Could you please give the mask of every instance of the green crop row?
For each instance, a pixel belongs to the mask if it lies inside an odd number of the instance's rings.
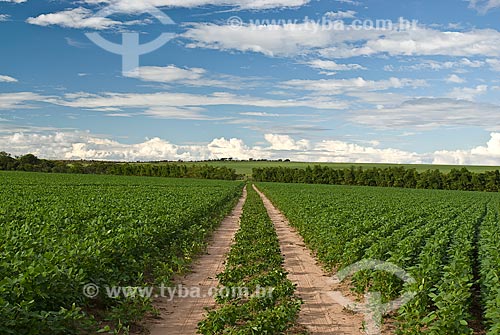
[[[416,297],[399,310],[397,317],[398,334],[471,334],[479,328],[485,328],[491,334],[498,334],[500,323],[500,287],[499,280],[500,246],[498,212],[500,197],[496,194],[425,190],[412,190],[381,188],[259,183],[259,188],[280,208],[318,256],[327,269],[337,270],[364,259],[374,259],[391,262],[408,271],[417,281],[413,284],[406,284],[394,276],[384,272],[362,271],[351,277],[352,290],[361,294],[368,290],[382,293],[384,299],[391,300],[405,291],[416,292]],[[482,299],[481,311],[473,303]],[[478,297],[477,282],[481,284],[481,297]]]
[[[488,332],[487,335],[495,335],[500,333],[500,242],[500,228],[498,211],[499,207],[499,202],[489,203],[488,212],[480,231],[479,257],[480,259],[480,279],[482,296],[483,308],[485,312],[485,319]]]
[[[231,209],[241,194],[242,183],[235,182],[128,177],[0,173],[0,334],[24,334],[51,335],[96,332],[96,320],[110,319],[111,323],[118,323],[125,328],[128,323],[138,320],[151,306],[149,299],[108,298],[102,288],[96,299],[85,298],[82,289],[89,282],[98,286],[143,286],[155,282],[168,282],[173,274],[184,270],[193,255],[202,249],[207,235]]]
[[[226,288],[221,292],[239,292],[243,287],[251,294],[247,296],[223,294],[215,297],[219,305],[216,310],[210,311],[207,317],[199,325],[199,333],[205,334],[282,334],[294,325],[302,302],[294,294],[295,286],[287,278],[287,274],[282,266],[283,261],[277,236],[274,227],[258,194],[252,189],[248,187],[248,197],[243,209],[241,220],[241,227],[236,235],[234,244],[228,256],[225,271],[218,276],[221,285]]]

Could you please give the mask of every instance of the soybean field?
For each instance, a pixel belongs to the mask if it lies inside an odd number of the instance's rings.
[[[133,286],[169,282],[173,275],[184,271],[194,255],[202,250],[206,237],[232,208],[240,196],[244,185],[239,182],[156,178],[80,175],[53,175],[33,173],[2,172],[0,179],[0,334],[65,334],[96,333],[97,321],[107,320],[112,324],[118,324],[117,331],[140,318],[151,309],[150,299],[109,298],[103,293],[90,300],[82,294],[82,287],[86,284],[117,286]]]
[[[320,295],[329,293],[326,278],[364,259],[389,262],[405,270],[415,281],[406,283],[387,272],[363,270],[354,274],[342,288],[361,300],[366,292],[380,292],[385,303],[407,292],[415,294],[411,301],[386,317],[382,334],[481,334],[496,335],[500,333],[500,233],[499,214],[500,196],[496,193],[348,186],[267,183],[257,182],[258,195],[249,183],[242,197],[245,182],[143,177],[2,172],[0,180],[0,334],[149,334],[147,316],[162,320],[162,312],[155,308],[158,299],[150,296],[112,296],[98,290],[90,297],[85,290],[89,282],[96,287],[140,287],[191,283],[198,286],[199,276],[189,277],[190,273],[204,273],[204,281],[232,291],[243,287],[252,292],[258,287],[270,288],[273,294],[229,297],[221,294],[201,300],[211,306],[194,306],[207,312],[198,319],[188,321],[203,334],[316,334],[319,328],[330,331],[330,324],[313,325],[315,316],[332,323],[332,329],[348,334],[364,334],[364,326],[359,318],[340,308],[332,310]],[[228,253],[219,252],[213,270],[207,270],[208,264],[195,262],[206,250],[206,244],[226,240]],[[174,309],[181,304],[199,304],[194,300],[159,301]],[[310,253],[317,259],[324,269],[317,266]],[[164,334],[160,321],[158,334]],[[294,235],[293,243],[284,239]],[[222,220],[225,228],[218,230]]]

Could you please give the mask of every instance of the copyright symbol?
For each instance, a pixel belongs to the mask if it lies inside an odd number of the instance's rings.
[[[235,30],[239,30],[244,25],[243,21],[240,17],[236,16],[232,16],[227,20],[227,24],[229,25],[231,29]]]
[[[90,298],[92,299],[97,297],[99,293],[99,288],[97,285],[93,284],[88,284],[83,287],[83,293],[85,297]]]

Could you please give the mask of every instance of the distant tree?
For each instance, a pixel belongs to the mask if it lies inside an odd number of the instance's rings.
[[[485,174],[480,173],[482,174],[473,174],[471,182],[472,184],[472,189],[478,191],[484,191],[486,186],[485,175]]]
[[[3,170],[14,170],[16,167],[16,161],[11,155],[7,153],[2,151],[1,153],[0,151],[0,169]]]
[[[36,165],[40,164],[40,161],[35,155],[31,154],[26,154],[28,155],[20,156],[18,160],[21,165],[25,165],[29,164],[32,165]]]
[[[350,166],[352,167],[348,169],[344,169],[344,178],[343,178],[345,186],[346,185],[354,185],[355,183],[355,170],[354,166]]]
[[[419,178],[418,173],[415,169],[411,169],[406,171],[403,178],[404,180],[404,187],[407,188],[416,188],[417,186],[417,181]]]
[[[486,178],[486,190],[492,192],[498,192],[500,189],[500,172],[497,170],[493,172],[488,172]]]

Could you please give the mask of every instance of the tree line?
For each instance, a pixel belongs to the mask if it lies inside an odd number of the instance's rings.
[[[229,180],[235,180],[241,177],[237,174],[235,169],[224,167],[217,167],[206,165],[190,165],[171,163],[153,164],[147,163],[119,163],[115,162],[59,161],[40,159],[34,155],[30,154],[14,158],[9,154],[5,152],[0,152],[0,170],[9,171],[21,171],[34,172],[57,173],[92,174],[159,177],[182,178],[212,179]]]
[[[252,176],[254,181],[271,182],[296,183],[321,184],[346,185],[371,186],[430,189],[477,191],[498,192],[500,188],[500,174],[498,170],[479,173],[472,172],[465,168],[453,169],[447,173],[436,170],[430,170],[419,172],[413,168],[408,169],[404,167],[374,168],[365,169],[353,166],[349,168],[340,169],[320,165],[312,167],[308,166],[304,169],[280,167],[254,168]]]

